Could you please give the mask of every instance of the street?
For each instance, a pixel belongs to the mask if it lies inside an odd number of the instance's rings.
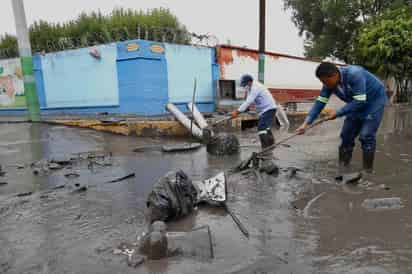
[[[5,174],[0,180],[0,217],[0,273],[244,273],[412,273],[412,217],[410,213],[412,163],[412,111],[409,107],[387,107],[378,138],[378,145],[374,175],[354,186],[340,184],[334,180],[337,170],[337,153],[341,120],[326,123],[274,150],[278,165],[286,176],[272,177],[265,174],[260,182],[252,176],[233,175],[229,177],[229,205],[249,231],[250,238],[246,239],[223,209],[210,206],[200,206],[191,216],[168,224],[168,231],[186,231],[209,224],[212,235],[215,259],[179,256],[157,261],[148,261],[136,269],[128,266],[124,256],[113,254],[113,250],[122,242],[133,242],[147,227],[144,215],[146,198],[156,180],[171,170],[183,169],[193,180],[206,179],[232,167],[237,163],[259,149],[255,129],[238,132],[242,151],[240,155],[220,157],[208,155],[205,148],[192,152],[165,154],[155,149],[142,152],[132,152],[135,147],[180,143],[188,140],[121,136],[85,129],[39,124],[0,124],[0,164]],[[74,163],[35,176],[31,164],[43,159],[65,158],[74,156]],[[401,207],[368,209],[361,205],[367,198],[401,198]],[[355,170],[361,168],[361,156],[358,142],[353,164]],[[116,183],[106,183],[132,173],[136,176]],[[286,137],[289,133],[274,131],[276,138]],[[87,188],[80,191],[79,185]]]

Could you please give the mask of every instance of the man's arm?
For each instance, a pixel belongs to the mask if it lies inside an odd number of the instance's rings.
[[[315,119],[317,118],[328,102],[331,94],[331,91],[329,90],[325,87],[323,87],[318,97],[315,102],[306,118],[305,123],[308,125],[312,124]]]
[[[254,89],[248,92],[248,95],[245,102],[239,107],[238,112],[245,112],[255,100],[258,94],[258,91]]]

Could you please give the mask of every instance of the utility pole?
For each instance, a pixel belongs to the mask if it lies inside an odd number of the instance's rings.
[[[36,89],[35,79],[33,71],[33,65],[32,54],[27,23],[24,7],[23,0],[11,0],[13,9],[16,27],[18,44],[20,58],[21,64],[24,80],[24,86],[26,101],[27,106],[29,115],[29,120],[33,122],[40,122],[40,111],[39,102]]]
[[[258,80],[262,83],[264,83],[265,67],[265,59],[266,31],[266,0],[260,0],[259,3],[259,59],[258,76]]]

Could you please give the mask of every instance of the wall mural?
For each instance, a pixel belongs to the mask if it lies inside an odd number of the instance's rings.
[[[26,107],[26,99],[24,93],[24,84],[22,71],[20,61],[19,59],[9,59],[7,60],[0,60],[0,108],[22,108]]]

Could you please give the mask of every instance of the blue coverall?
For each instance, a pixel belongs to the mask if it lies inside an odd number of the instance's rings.
[[[355,139],[359,134],[363,152],[374,152],[376,148],[376,134],[382,120],[385,106],[388,100],[383,83],[376,77],[365,69],[359,66],[348,66],[339,68],[340,77],[340,81],[336,88],[330,89],[324,86],[321,91],[320,94],[308,115],[306,122],[310,124],[316,119],[327,103],[332,93],[348,104],[337,111],[337,117],[341,117],[346,116],[341,133],[341,148],[351,152],[355,145]]]

